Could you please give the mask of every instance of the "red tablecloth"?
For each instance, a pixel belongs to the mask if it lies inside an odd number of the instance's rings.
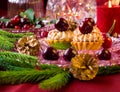
[[[55,92],[120,92],[120,73],[118,74],[117,74],[106,76],[98,76],[94,79],[90,81],[86,82],[82,82],[76,79],[67,84],[68,85],[62,88],[62,89],[58,91],[54,91]],[[42,90],[38,88],[38,84],[22,84],[18,85],[10,85],[0,86],[0,92],[54,92],[52,91],[50,91]]]

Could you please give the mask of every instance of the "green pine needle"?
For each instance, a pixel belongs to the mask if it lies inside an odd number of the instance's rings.
[[[67,84],[68,83],[71,76],[70,75],[68,72],[64,71],[64,72],[59,73],[52,77],[48,79],[43,81],[40,83],[39,82],[39,87],[42,89],[55,90],[57,90],[61,88]]]
[[[12,66],[24,68],[32,68],[32,69],[36,66],[34,66],[29,63],[23,62],[25,61],[22,62],[17,59],[6,57],[7,58],[3,58],[1,56],[0,61],[0,67],[4,67],[6,71],[7,70],[10,70],[10,67],[8,66]],[[11,70],[12,70],[12,69],[11,68]]]
[[[3,51],[4,52],[0,52],[0,58],[7,59],[11,59],[9,58],[14,59],[16,60],[14,61],[18,60],[23,63],[27,63],[33,66],[38,62],[38,58],[36,57],[24,54],[20,54],[15,52]]]
[[[3,30],[0,30],[0,35],[3,36],[7,36],[9,38],[20,38],[26,35],[28,35],[29,36],[34,34],[30,32],[24,33],[16,33],[18,34],[8,32]]]
[[[40,70],[42,71],[34,70],[35,69],[31,70],[33,69],[29,70],[17,71],[0,71],[0,80],[1,78],[0,82],[1,86],[3,84],[13,84],[28,83],[37,83],[41,81],[42,80],[47,79],[51,77],[56,75],[56,74],[60,72],[60,71],[54,69],[50,70]]]
[[[44,70],[45,69],[62,69],[60,68],[56,65],[43,64],[40,64],[39,67]]]
[[[6,39],[4,37],[0,36],[0,49],[7,50],[13,50],[14,46],[14,43],[12,43]]]
[[[20,38],[21,38],[26,35],[32,35],[34,34],[29,32],[27,33],[16,33],[18,34],[8,32],[3,30],[0,30],[0,49],[10,51],[14,49],[14,45],[15,41],[16,41]]]
[[[108,75],[118,73],[120,72],[120,65],[114,65],[112,66],[103,66],[99,67],[99,70],[97,75]]]

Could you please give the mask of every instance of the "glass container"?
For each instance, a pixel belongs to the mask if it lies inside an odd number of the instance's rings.
[[[44,15],[44,0],[8,0],[8,16],[11,17],[15,16],[15,15],[20,13],[21,11],[25,11],[26,9],[31,8],[34,10],[36,18],[37,17],[43,17]]]

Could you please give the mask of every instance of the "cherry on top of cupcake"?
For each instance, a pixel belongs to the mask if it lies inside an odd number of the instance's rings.
[[[82,34],[87,34],[92,32],[93,28],[94,25],[95,27],[95,23],[93,19],[91,18],[85,18],[81,26],[79,26],[79,29]]]
[[[68,21],[63,18],[60,18],[55,24],[55,28],[60,31],[62,31],[60,32],[68,30],[69,26],[68,22],[66,22]]]

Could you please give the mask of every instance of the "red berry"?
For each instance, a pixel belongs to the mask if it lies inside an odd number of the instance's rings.
[[[88,22],[84,22],[82,26],[80,27],[79,28],[80,32],[83,34],[87,34],[92,32],[93,28],[93,26],[89,25],[89,23]]]
[[[106,49],[111,47],[112,45],[112,40],[109,36],[105,35],[103,35],[104,41],[103,46],[102,44],[103,48],[107,48]]]
[[[58,60],[59,56],[59,55],[56,49],[52,47],[49,47],[45,49],[42,54],[43,58],[47,60]]]
[[[20,22],[21,26],[25,25],[26,24],[30,24],[30,22],[28,18],[20,18]]]
[[[48,33],[47,31],[41,31],[40,33],[40,37],[43,38],[43,37],[47,37]]]
[[[5,25],[6,28],[14,28],[14,25],[10,22],[6,22]]]
[[[20,29],[21,27],[17,25],[16,24],[15,29]]]
[[[60,18],[57,22],[56,21],[55,28],[59,30],[60,31],[66,31],[68,29],[69,25],[67,21],[68,20],[63,19],[65,18]]]
[[[14,25],[15,25],[19,24],[20,20],[20,16],[18,15],[14,16],[13,19],[12,17],[10,22]]]
[[[75,56],[77,52],[73,49],[71,48],[67,48],[69,49],[65,50],[63,57],[66,61],[71,61],[71,59]]]
[[[103,49],[103,50],[99,52],[98,56],[99,60],[110,60],[111,58],[111,54],[109,50],[107,49]]]
[[[23,27],[23,29],[29,29],[30,27],[30,25],[29,24],[25,24]]]
[[[92,32],[93,28],[93,27],[95,24],[94,20],[91,18],[85,18],[85,19],[82,24],[79,28],[80,32],[84,34],[87,34]]]
[[[92,26],[95,26],[95,22],[93,18],[85,18],[85,21],[89,22],[89,24],[90,22]]]

